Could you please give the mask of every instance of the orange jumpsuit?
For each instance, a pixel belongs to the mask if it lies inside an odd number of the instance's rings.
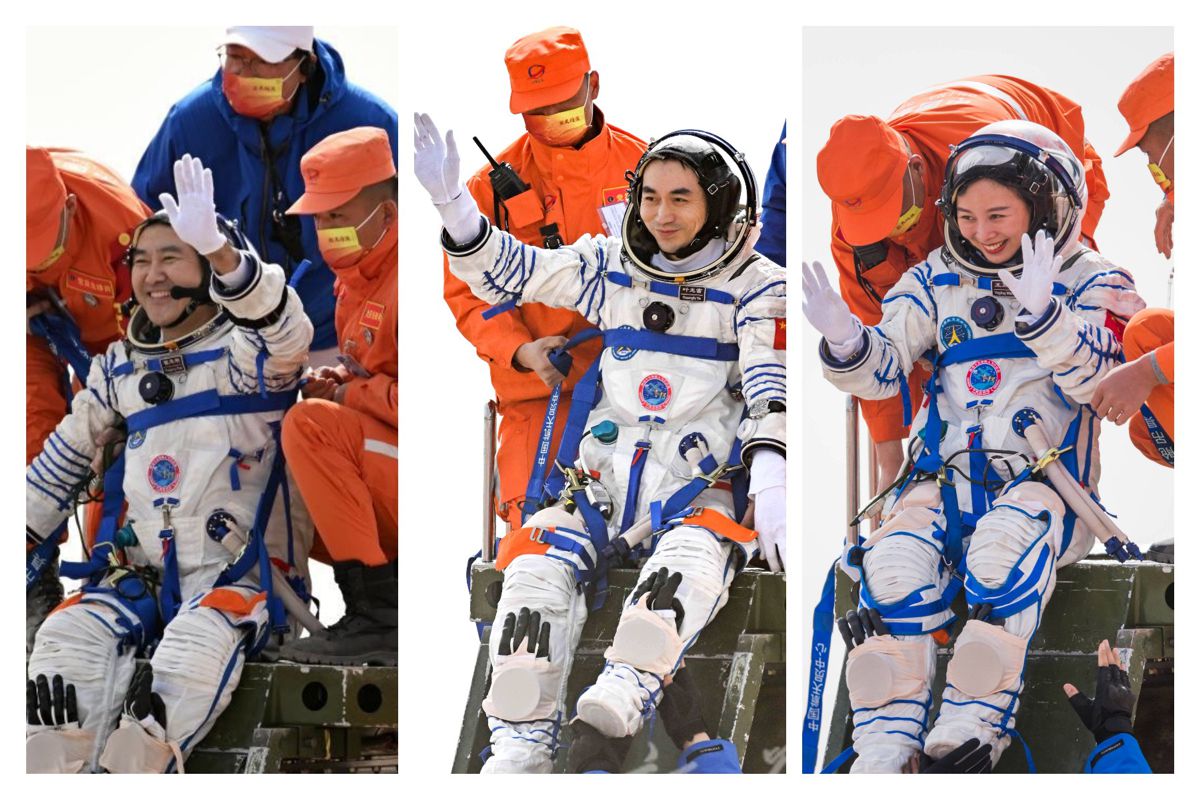
[[[337,299],[335,317],[340,352],[348,358],[351,374],[341,403],[315,399],[301,400],[285,417],[282,434],[285,458],[318,530],[320,545],[310,554],[322,561],[359,561],[369,567],[397,561],[398,504],[397,393],[398,355],[397,343],[398,263],[397,229],[394,225],[385,235],[384,241],[351,267],[335,269]]]
[[[77,208],[69,223],[65,253],[44,272],[27,272],[27,297],[56,292],[80,329],[82,342],[90,355],[103,353],[109,344],[122,336],[123,322],[119,306],[131,296],[129,270],[123,258],[133,229],[151,213],[121,178],[102,164],[71,150],[48,149],[68,193],[77,197]],[[65,365],[52,352],[43,338],[26,334],[27,465],[42,451],[44,442],[68,411]]]
[[[1082,226],[1084,235],[1092,238],[1109,194],[1099,155],[1085,139],[1083,118],[1079,105],[1060,94],[1014,77],[982,74],[929,89],[902,103],[886,120],[889,126],[903,135],[914,153],[920,154],[926,162],[924,210],[917,225],[900,238],[889,241],[887,259],[866,271],[857,268],[853,251],[834,221],[831,248],[839,272],[841,293],[852,311],[867,325],[876,325],[882,317],[881,300],[902,274],[944,243],[941,215],[934,204],[939,197],[950,148],[984,126],[997,121],[1024,118],[1047,127],[1063,138],[1084,165],[1089,198]],[[879,401],[861,401],[861,408],[873,441],[880,442],[906,438],[900,397]],[[910,377],[914,414],[921,398],[920,376],[915,372]]]
[[[1174,442],[1174,312],[1168,309],[1146,308],[1134,315],[1125,328],[1123,343],[1127,361],[1132,361],[1153,350],[1160,370],[1170,382],[1156,387],[1151,392],[1146,403],[1170,439]],[[1132,442],[1146,457],[1165,466],[1172,466],[1163,457],[1151,439],[1145,419],[1139,414],[1132,418],[1129,425],[1129,434]]]
[[[520,510],[538,444],[550,390],[534,372],[518,372],[513,366],[513,355],[521,345],[548,336],[570,336],[591,326],[576,311],[529,303],[485,321],[480,314],[490,306],[475,296],[464,282],[453,276],[445,264],[444,295],[461,333],[475,346],[479,356],[488,363],[501,414],[497,457],[501,508],[514,529],[521,527]],[[584,235],[605,233],[599,208],[625,203],[628,186],[624,171],[634,169],[647,145],[637,137],[604,122],[601,110],[595,109],[602,130],[578,149],[550,147],[525,134],[496,156],[498,162],[509,162],[539,200],[544,217],[509,230],[526,244],[544,245],[540,227],[555,223],[564,244],[571,244]],[[557,453],[557,441],[570,407],[570,391],[600,351],[600,341],[594,340],[572,349],[573,365],[561,393],[551,454]],[[466,184],[482,213],[495,225],[494,197],[488,175],[490,167],[483,167]]]

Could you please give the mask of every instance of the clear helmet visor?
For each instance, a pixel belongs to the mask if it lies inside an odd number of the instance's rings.
[[[699,130],[680,130],[654,141],[633,172],[628,174],[630,179],[629,201],[622,226],[622,241],[625,254],[639,270],[655,279],[677,282],[697,281],[717,273],[739,260],[739,255],[749,250],[757,236],[758,197],[756,180],[743,155],[718,136]],[[646,172],[653,164],[666,161],[678,162],[686,168],[690,190],[698,192],[704,204],[703,217],[682,215],[678,223],[671,219],[654,223],[643,218],[643,200]],[[681,187],[663,185],[652,196],[656,202],[646,204],[647,216],[670,199],[670,191]]]

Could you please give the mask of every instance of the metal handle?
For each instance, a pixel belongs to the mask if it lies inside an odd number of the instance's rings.
[[[859,444],[858,399],[852,395],[847,395],[845,417],[846,457],[846,520],[854,520],[860,507],[859,462]],[[859,524],[850,524],[847,533],[848,541],[859,543]]]
[[[496,512],[494,504],[496,489],[496,466],[495,461],[496,447],[497,403],[493,400],[489,400],[484,410],[483,451],[483,535],[482,560],[489,563],[493,558],[496,533]]]

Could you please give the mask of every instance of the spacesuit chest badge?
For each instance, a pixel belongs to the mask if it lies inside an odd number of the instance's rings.
[[[653,411],[659,411],[665,408],[670,401],[672,394],[672,387],[666,377],[658,374],[649,374],[641,382],[638,389],[639,401],[644,408]]]
[[[999,386],[1002,378],[1001,370],[995,361],[987,359],[974,362],[968,367],[966,375],[966,382],[968,390],[973,396],[987,396],[993,394]]]

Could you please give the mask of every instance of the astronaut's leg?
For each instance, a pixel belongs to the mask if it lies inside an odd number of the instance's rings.
[[[613,648],[606,653],[606,665],[594,684],[580,696],[576,710],[579,717],[608,737],[625,737],[639,732],[645,715],[662,699],[662,679],[678,666],[679,650],[686,650],[728,600],[728,588],[736,573],[733,543],[701,527],[685,524],[664,534],[639,576],[639,584],[663,568],[683,576],[675,596],[683,610],[682,622],[678,628],[676,641],[666,629],[661,639],[663,653],[641,653],[639,657],[630,658],[619,653],[623,627],[644,622],[630,615],[637,609],[627,609],[619,625]]]
[[[939,513],[927,504],[937,503],[936,490],[931,484],[914,487],[863,549],[860,606],[877,609],[893,634],[872,637],[848,653],[846,675],[854,720],[853,746],[857,754],[851,770],[857,773],[899,773],[918,751],[924,740],[932,697],[930,688],[936,665],[936,647],[932,634],[952,618],[943,594],[951,579],[942,559],[942,521]]]
[[[141,624],[134,613],[112,594],[99,599],[77,594],[49,615],[38,631],[28,665],[28,677],[61,675],[65,684],[74,685],[80,726],[58,727],[29,726],[27,733],[27,772],[66,772],[95,771],[101,748],[116,722],[127,687],[133,674],[135,650],[141,638]]]
[[[571,663],[587,613],[587,605],[571,565],[565,561],[531,552],[514,557],[505,565],[501,596],[495,616],[496,627],[510,614],[519,614],[522,607],[537,612],[542,622],[550,623],[550,668],[529,676],[539,685],[537,694],[555,698],[552,709],[545,703],[527,704],[525,692],[507,693],[510,687],[524,685],[529,682],[509,675],[501,682],[494,679],[484,706],[491,732],[491,754],[481,769],[486,773],[546,773],[550,771],[563,717],[564,694]],[[508,536],[529,538],[529,530],[539,526],[560,526],[582,530],[582,522],[556,507],[537,512],[527,522],[527,528],[511,532]],[[498,666],[499,630],[495,627],[489,641],[491,660],[494,669]],[[507,546],[501,544],[502,560]]]
[[[994,765],[1010,741],[1021,689],[1027,644],[1039,625],[1044,607],[1054,589],[1056,563],[1062,544],[1064,506],[1058,495],[1046,485],[1030,481],[1020,484],[1003,495],[977,525],[967,553],[966,597],[973,613],[955,642],[939,716],[924,748],[935,760],[972,738],[991,745]]]
[[[165,732],[150,717],[140,720],[125,714],[120,729],[111,736],[100,762],[111,772],[139,772],[148,773],[178,770],[178,754],[185,756],[205,736],[226,707],[239,680],[248,647],[267,632],[268,618],[265,593],[251,587],[230,586],[214,589],[187,602],[168,626],[150,662],[154,673],[153,690],[164,702],[166,721]]]

